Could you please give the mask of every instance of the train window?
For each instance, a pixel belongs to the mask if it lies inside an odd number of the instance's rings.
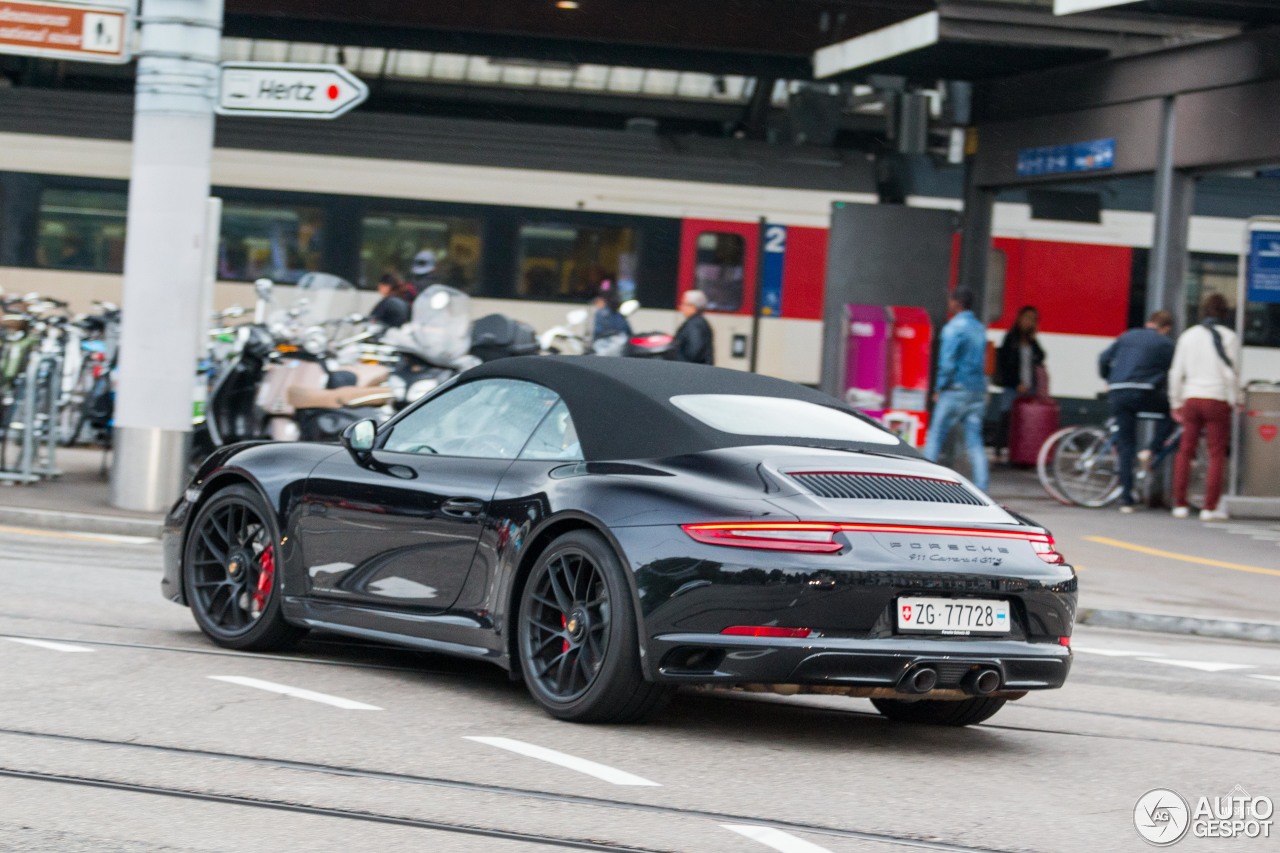
[[[49,268],[119,273],[123,271],[127,201],[127,194],[122,192],[46,189],[40,195],[37,252],[37,265]]]
[[[998,322],[1003,317],[1007,274],[1007,256],[1004,250],[996,248],[992,248],[989,253],[984,299],[984,310],[986,323]]]
[[[320,208],[233,202],[223,206],[218,264],[218,277],[225,280],[251,281],[261,277],[267,277],[279,282],[296,283],[305,272],[321,271],[323,214]]]
[[[518,295],[530,298],[586,301],[596,294],[605,280],[615,284],[624,295],[634,287],[638,240],[633,228],[576,225],[548,222],[525,222],[519,229],[520,260],[516,288]]]
[[[362,223],[361,266],[365,283],[371,285],[391,271],[405,277],[411,276],[414,258],[421,252],[430,251],[435,265],[434,276],[437,281],[464,290],[471,290],[477,280],[481,253],[480,226],[477,219],[441,216],[422,216],[393,213],[372,213],[364,217]]]
[[[708,309],[722,311],[737,311],[742,306],[746,248],[745,240],[741,235],[721,232],[703,232],[697,237],[694,286],[706,294],[708,301]]]

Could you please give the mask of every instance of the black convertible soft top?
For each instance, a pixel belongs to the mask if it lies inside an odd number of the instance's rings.
[[[461,378],[462,382],[499,377],[525,380],[545,386],[564,398],[574,422],[586,461],[663,458],[729,447],[765,444],[826,445],[916,457],[916,451],[905,443],[877,444],[729,433],[712,428],[669,402],[676,395],[719,394],[785,398],[805,401],[849,413],[869,423],[875,423],[830,395],[788,381],[741,371],[668,361],[587,356],[529,356],[495,360],[469,370]]]

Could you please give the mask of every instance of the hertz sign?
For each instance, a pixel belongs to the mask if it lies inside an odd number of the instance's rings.
[[[35,3],[0,0],[0,52],[45,58],[121,64],[131,60],[132,7],[68,3]]]

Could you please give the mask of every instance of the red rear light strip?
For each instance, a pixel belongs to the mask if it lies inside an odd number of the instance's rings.
[[[773,550],[831,553],[841,550],[842,545],[832,540],[837,532],[894,533],[912,535],[939,535],[1022,540],[1030,542],[1041,560],[1053,564],[1065,562],[1063,556],[1055,550],[1053,537],[1039,532],[870,523],[796,522],[754,522],[721,522],[686,524],[681,527],[692,538],[706,544]],[[814,538],[814,533],[827,535],[826,541]],[[786,533],[799,534],[794,538],[787,538]]]
[[[723,629],[720,633],[723,635],[778,638],[806,638],[812,635],[813,631],[808,628],[789,628],[773,626],[734,626]]]

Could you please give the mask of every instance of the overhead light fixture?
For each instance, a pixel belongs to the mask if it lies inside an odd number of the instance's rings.
[[[1065,15],[1125,5],[1135,2],[1137,0],[1054,0],[1054,15]]]
[[[556,8],[563,10],[575,10],[579,8],[579,3],[575,0],[558,0],[555,4]]]

